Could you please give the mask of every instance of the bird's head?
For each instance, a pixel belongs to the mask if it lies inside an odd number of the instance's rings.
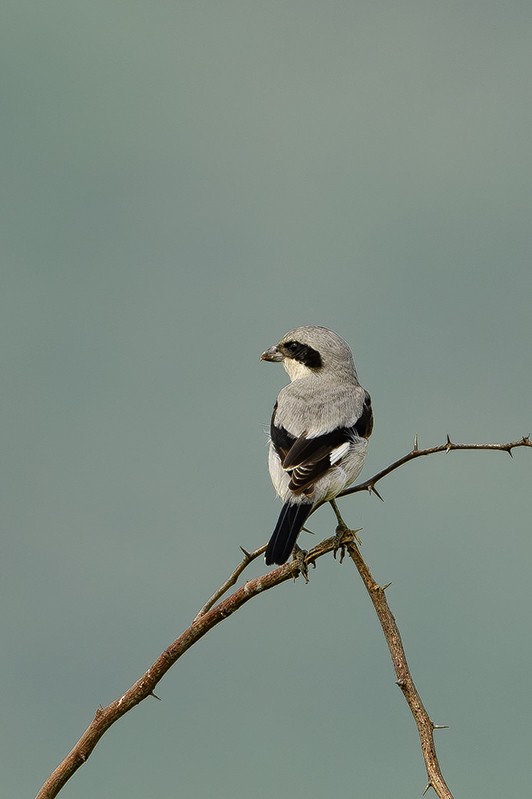
[[[315,326],[301,326],[286,333],[279,342],[262,353],[261,360],[275,362],[282,362],[284,367],[292,381],[313,374],[341,372],[354,372],[354,366],[351,351],[346,342],[338,335],[325,327]]]

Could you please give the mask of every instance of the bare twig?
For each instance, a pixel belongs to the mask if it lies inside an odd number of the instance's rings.
[[[308,552],[302,561],[298,559],[247,582],[222,601],[218,601],[235,582],[248,565],[264,551],[264,546],[251,553],[245,551],[243,560],[200,610],[192,623],[157,659],[141,678],[120,697],[107,706],[98,708],[93,720],[71,751],[51,774],[38,793],[36,799],[53,799],[70,778],[88,758],[103,735],[115,722],[147,697],[155,697],[154,689],[166,673],[186,651],[208,632],[251,599],[289,579],[297,577],[301,571],[329,552],[346,547],[368,589],[388,642],[400,686],[417,722],[429,782],[427,787],[433,787],[439,797],[452,798],[439,769],[431,733],[436,727],[426,713],[410,676],[398,630],[384,596],[384,589],[377,585],[366,566],[355,543],[353,531],[345,531],[345,535],[327,538]],[[376,493],[375,484],[400,466],[420,456],[459,449],[501,450],[510,453],[513,448],[532,445],[528,436],[518,441],[505,444],[453,444],[448,437],[446,444],[420,451],[416,440],[411,452],[365,482],[344,491],[341,496],[366,490]]]
[[[202,607],[194,619],[193,623],[199,620],[226,592],[231,586],[235,585],[239,576],[252,561],[265,552],[266,546],[263,546],[253,552],[247,552],[242,546],[240,548],[244,554],[244,558],[229,577]]]
[[[52,773],[38,792],[36,799],[53,799],[74,773],[86,761],[105,732],[126,713],[145,699],[154,695],[154,689],[166,673],[189,648],[218,624],[226,619],[251,599],[281,583],[297,577],[300,571],[300,562],[294,560],[261,576],[247,582],[227,598],[205,612],[200,611],[191,625],[163,652],[146,672],[120,697],[107,706],[98,708],[93,720],[71,751]],[[311,563],[334,549],[335,537],[324,540],[305,556],[305,566]],[[262,548],[246,558],[248,563],[265,549]],[[233,577],[238,570],[242,571],[242,563],[228,580]],[[217,593],[223,590],[227,580]]]
[[[373,493],[382,500],[380,493],[376,489],[377,482],[404,464],[419,457],[442,452],[448,452],[454,450],[481,450],[504,451],[511,455],[511,450],[516,447],[526,446],[531,447],[532,443],[527,435],[518,441],[502,444],[453,444],[448,435],[445,444],[419,450],[418,437],[416,433],[412,451],[366,481],[349,488],[340,493],[339,497],[345,496],[363,491]],[[205,604],[200,610],[194,620],[195,621],[212,607],[218,599],[225,594],[230,587],[235,584],[238,578],[248,565],[265,551],[266,547],[264,546],[250,553],[240,546],[244,556],[241,562],[227,579]],[[312,512],[316,511],[320,505],[316,505]]]
[[[389,466],[364,482],[344,490],[337,496],[341,497],[363,491],[374,493],[382,499],[375,488],[377,482],[406,463],[420,457],[437,453],[461,450],[479,450],[502,451],[511,455],[514,448],[523,447],[532,447],[532,442],[528,435],[516,441],[503,444],[494,443],[478,444],[461,444],[453,443],[448,436],[445,443],[434,447],[423,449],[419,449],[416,435],[413,448],[409,453],[393,463]]]
[[[375,581],[352,536],[344,540],[346,548],[362,579],[370,597],[380,622],[388,647],[397,678],[397,684],[401,689],[413,716],[419,733],[421,748],[427,772],[427,788],[432,787],[440,799],[452,799],[452,795],[442,775],[435,749],[433,732],[437,727],[430,718],[417,691],[411,676],[401,638],[395,619],[388,605],[385,593],[386,587],[382,587]]]

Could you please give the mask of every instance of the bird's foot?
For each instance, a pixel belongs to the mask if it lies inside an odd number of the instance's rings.
[[[340,552],[339,562],[342,563],[345,555],[347,545],[354,542],[358,545],[361,545],[362,541],[358,534],[361,528],[355,529],[350,529],[343,525],[339,524],[336,529],[333,552],[333,556],[336,560],[337,552]]]
[[[334,511],[338,521],[338,525],[336,530],[333,553],[334,558],[336,558],[336,553],[340,550],[340,562],[341,564],[345,556],[346,547],[349,542],[354,542],[359,546],[363,543],[357,533],[363,528],[353,529],[348,528],[341,515],[334,498],[330,503]]]
[[[296,561],[300,573],[303,577],[306,583],[310,582],[309,581],[308,570],[308,566],[306,562],[307,551],[302,549],[296,544],[294,547],[292,554],[293,561]]]

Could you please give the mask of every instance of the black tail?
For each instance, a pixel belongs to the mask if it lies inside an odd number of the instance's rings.
[[[265,561],[267,565],[277,564],[282,565],[287,561],[294,547],[298,535],[301,529],[311,512],[313,505],[307,502],[293,503],[287,502],[284,505],[279,516],[275,529],[268,544],[265,555]]]

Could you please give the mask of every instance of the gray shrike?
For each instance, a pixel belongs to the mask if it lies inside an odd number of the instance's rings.
[[[291,382],[280,391],[274,407],[270,426],[269,469],[274,488],[284,504],[265,553],[266,564],[284,564],[290,556],[302,527],[315,506],[335,498],[341,491],[354,481],[362,469],[373,424],[370,395],[359,383],[350,348],[342,338],[328,328],[317,326],[301,326],[285,334],[278,343],[261,354],[262,361],[282,362]]]

